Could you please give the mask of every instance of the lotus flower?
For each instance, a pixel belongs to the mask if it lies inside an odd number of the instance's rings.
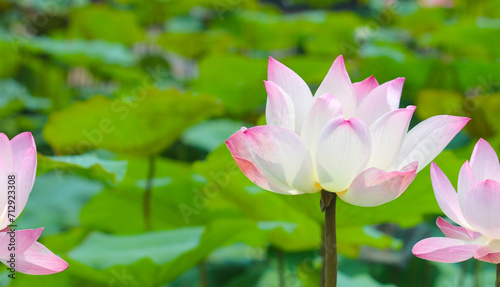
[[[246,176],[261,188],[278,193],[291,195],[317,192],[323,189],[337,193],[342,200],[357,206],[376,206],[394,200],[404,192],[419,171],[438,155],[470,119],[443,115],[429,118],[407,132],[415,105],[400,109],[399,105],[404,79],[398,78],[380,85],[373,76],[353,85],[345,68],[343,57],[339,56],[334,62],[325,78],[313,96],[306,83],[293,71],[270,57],[268,68],[268,81],[264,81],[268,96],[266,111],[267,125],[241,129],[230,137],[226,143],[235,161]]]
[[[452,225],[441,217],[437,218],[437,224],[446,237],[433,237],[422,240],[414,246],[413,252],[417,257],[438,262],[451,263],[463,261],[473,257],[479,260],[494,263],[500,263],[500,167],[498,158],[492,147],[485,140],[480,139],[474,149],[470,161],[464,163],[459,174],[457,193],[446,176],[434,162],[431,166],[431,179],[437,202],[446,216],[461,226]]]
[[[54,254],[44,246],[36,241],[42,233],[43,228],[32,230],[12,230],[8,226],[17,218],[24,208],[26,204],[35,180],[37,157],[36,146],[33,137],[29,131],[18,135],[10,141],[5,134],[0,134],[0,180],[4,193],[0,199],[0,261],[10,268],[10,262],[11,254],[15,253],[15,270],[24,273],[38,275],[51,274],[65,270],[69,266],[66,262]],[[14,174],[14,184],[10,184],[7,177]],[[15,207],[14,213],[8,206]],[[15,186],[12,189],[7,186]],[[14,237],[14,242],[10,239]],[[14,198],[7,196],[16,196]],[[15,250],[10,247],[14,246]]]

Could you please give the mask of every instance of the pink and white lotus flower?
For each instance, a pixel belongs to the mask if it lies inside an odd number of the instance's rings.
[[[394,200],[404,192],[419,171],[435,158],[470,119],[444,115],[432,117],[422,122],[408,132],[410,121],[416,106],[399,107],[404,78],[399,78],[379,85],[373,76],[361,82],[352,83],[345,68],[343,57],[339,56],[334,62],[325,78],[313,96],[307,84],[293,71],[273,58],[269,58],[268,79],[265,83],[268,95],[266,110],[267,125],[241,129],[230,137],[226,143],[233,157],[246,176],[261,188],[283,194],[315,193],[322,189],[337,193],[342,200],[357,206],[376,206]]]
[[[460,170],[457,189],[457,193],[447,177],[434,162],[431,166],[431,178],[437,202],[446,216],[461,226],[454,226],[441,217],[437,218],[437,225],[446,237],[434,237],[423,239],[414,246],[413,253],[418,257],[433,261],[448,263],[460,262],[474,257],[479,260],[494,263],[500,263],[500,167],[497,155],[489,143],[481,138],[475,147],[470,160],[465,162]]]
[[[37,241],[42,232],[43,228],[22,230],[13,230],[8,226],[21,213],[25,206],[34,183],[36,174],[37,155],[35,142],[31,133],[26,132],[18,135],[9,141],[8,137],[4,134],[0,132],[0,183],[1,187],[4,191],[0,200],[0,261],[10,268],[12,255],[14,254],[15,261],[15,270],[23,273],[35,275],[42,275],[60,272],[66,269],[68,265],[64,260],[54,254],[48,249]],[[9,183],[8,177],[14,174],[15,184]],[[9,185],[14,187],[9,189]],[[13,245],[16,249],[11,249]]]

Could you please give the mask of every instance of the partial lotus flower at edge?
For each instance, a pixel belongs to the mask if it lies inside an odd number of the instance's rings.
[[[26,204],[34,183],[36,174],[37,158],[36,146],[32,134],[27,131],[16,136],[11,140],[4,134],[0,132],[0,184],[3,185],[4,193],[0,201],[0,208],[2,212],[0,218],[0,261],[9,267],[8,263],[14,250],[9,250],[8,247],[11,242],[10,227],[10,218],[16,218],[20,215]],[[56,273],[67,269],[68,263],[53,253],[43,245],[37,241],[42,232],[43,228],[35,229],[15,230],[15,271],[33,275],[43,275]],[[8,175],[15,174],[15,212],[11,213],[15,217],[9,217],[7,212],[8,206]]]
[[[278,193],[291,195],[317,192],[323,189],[335,193],[343,200],[351,204],[361,206],[377,206],[396,199],[404,192],[419,171],[432,161],[467,123],[469,118],[444,115],[432,117],[420,123],[408,132],[409,124],[416,107],[398,108],[405,78],[399,78],[379,85],[374,76],[353,84],[345,68],[343,57],[338,56],[314,96],[305,82],[293,71],[273,58],[269,58],[268,79],[265,83],[268,96],[266,111],[267,125],[240,129],[225,142],[235,161],[246,176],[261,188]]]
[[[437,202],[446,216],[460,226],[453,225],[441,217],[437,218],[437,225],[446,237],[432,237],[421,240],[413,248],[413,254],[420,258],[438,262],[449,263],[461,262],[471,258],[496,264],[500,263],[500,164],[496,153],[487,141],[480,139],[475,146],[470,160],[464,163],[459,174],[457,192],[447,177],[434,162],[431,166],[431,175],[432,183]]]

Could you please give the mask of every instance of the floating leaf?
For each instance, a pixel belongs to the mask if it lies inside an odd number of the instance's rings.
[[[76,269],[92,272],[91,276],[103,281],[107,278],[113,278],[116,272],[128,274],[134,280],[129,280],[130,286],[155,286],[160,283],[169,282],[197,264],[204,259],[217,248],[237,242],[245,242],[253,246],[263,246],[265,242],[265,232],[258,229],[255,223],[243,220],[225,220],[215,222],[205,227],[188,227],[164,231],[151,232],[135,235],[113,235],[98,233],[93,233],[79,246],[69,252],[70,264]]]
[[[70,257],[80,262],[97,269],[105,269],[117,265],[128,265],[145,258],[149,258],[159,265],[164,264],[199,246],[201,236],[204,231],[204,227],[187,227],[174,230],[157,232],[153,232],[137,235],[132,235],[120,236],[101,233],[96,232],[91,234],[83,243],[69,253]]]
[[[45,98],[40,98],[31,96],[28,90],[23,86],[19,83],[13,79],[6,79],[4,80],[0,80],[0,93],[2,96],[0,99],[0,115],[4,116],[19,112],[25,109],[33,111],[42,110],[47,110],[50,106],[50,101]]]
[[[51,114],[43,132],[44,137],[48,143],[62,154],[82,153],[91,148],[104,148],[115,152],[139,155],[151,155],[159,153],[180,137],[184,129],[219,112],[219,108],[214,99],[207,96],[182,93],[176,90],[161,91],[154,88],[145,87],[136,97],[123,99],[110,99],[103,96],[96,96],[86,101],[78,102],[64,110]]]
[[[72,10],[70,17],[70,21],[68,29],[68,33],[71,38],[79,38],[91,40],[99,39],[110,42],[119,42],[128,45],[143,40],[144,36],[144,32],[138,24],[138,20],[136,16],[133,12],[125,10],[115,9],[109,6],[100,4],[95,4]]]
[[[340,286],[365,287],[395,287],[395,285],[391,284],[382,284],[378,282],[367,274],[357,275],[352,277],[342,273],[339,273],[338,280],[339,287]]]
[[[111,43],[101,40],[88,41],[79,39],[71,40],[54,39],[46,37],[35,37],[27,39],[17,36],[13,36],[11,40],[17,46],[35,54],[39,53],[44,54],[48,54],[71,65],[108,64],[116,64],[124,66],[129,66],[134,65],[137,61],[136,56],[122,44],[116,43]]]
[[[127,165],[127,161],[119,161],[103,159],[98,157],[94,154],[86,154],[74,156],[45,156],[38,153],[37,174],[39,175],[53,170],[57,170],[57,172],[74,172],[91,178],[98,179],[106,183],[111,182],[115,184],[121,181],[125,175]]]

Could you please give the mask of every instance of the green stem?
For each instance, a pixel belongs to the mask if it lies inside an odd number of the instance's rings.
[[[205,261],[201,261],[199,265],[199,271],[200,287],[208,287],[208,278],[206,266],[206,262]]]
[[[278,248],[276,248],[276,253],[278,265],[279,281],[279,287],[285,287],[285,267],[284,254],[282,250]]]
[[[146,231],[150,231],[151,229],[151,196],[155,171],[156,156],[150,156],[149,158],[148,169],[147,179],[144,193],[143,202],[143,207],[145,227]]]
[[[497,264],[496,267],[496,280],[495,287],[500,287],[500,264]]]
[[[481,285],[481,262],[478,260],[473,260],[474,264],[474,269],[475,283],[475,287],[480,287]]]
[[[337,271],[338,267],[337,256],[336,223],[336,200],[337,196],[336,193],[331,193],[324,190],[321,191],[322,201],[321,207],[325,214],[325,251],[324,255],[325,263],[325,287],[337,287]]]
[[[325,256],[326,258],[325,251],[325,227],[323,224],[322,229],[322,242],[321,249],[322,263],[321,274],[321,278],[320,287],[324,287],[326,279],[325,278],[326,263]]]

